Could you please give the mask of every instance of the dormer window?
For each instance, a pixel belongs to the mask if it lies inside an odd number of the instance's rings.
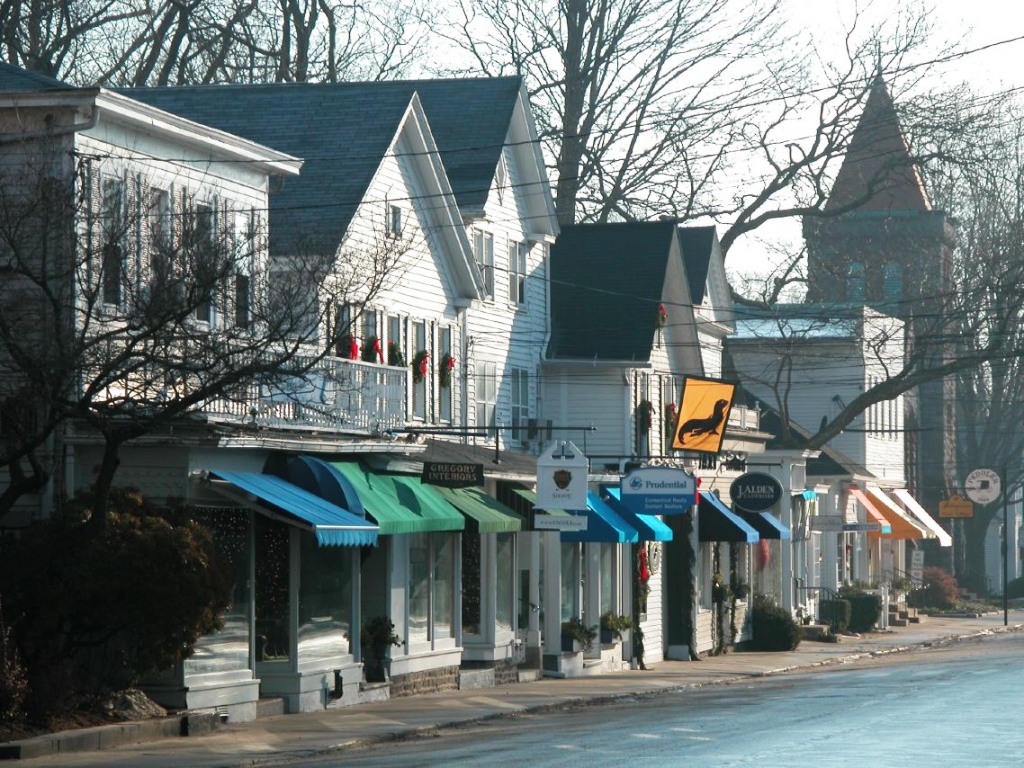
[[[473,242],[475,259],[482,276],[485,288],[486,298],[494,299],[494,242],[492,233],[476,230],[474,233]]]

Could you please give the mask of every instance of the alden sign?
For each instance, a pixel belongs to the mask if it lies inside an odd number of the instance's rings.
[[[757,472],[749,472],[735,479],[730,486],[730,493],[732,504],[743,511],[752,512],[765,512],[774,506],[782,499],[783,489],[779,481],[770,475]]]

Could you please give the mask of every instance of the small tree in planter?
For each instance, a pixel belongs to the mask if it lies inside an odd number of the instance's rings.
[[[630,616],[624,615],[617,615],[611,611],[607,611],[600,616],[600,640],[602,644],[611,643],[622,638],[622,632],[629,631],[632,627],[632,620]]]
[[[573,617],[567,621],[562,623],[561,628],[562,649],[566,652],[574,651],[574,643],[578,643],[583,651],[590,651],[594,641],[598,634],[597,628],[588,626],[578,617]]]
[[[361,644],[364,651],[368,651],[368,655],[364,660],[364,669],[367,682],[383,682],[387,680],[386,670],[384,664],[389,646],[401,647],[401,639],[394,632],[395,626],[388,616],[377,616],[362,628],[360,636]]]

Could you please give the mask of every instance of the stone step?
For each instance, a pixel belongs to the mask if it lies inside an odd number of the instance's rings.
[[[257,719],[262,718],[285,714],[285,702],[283,698],[277,697],[271,698],[261,698],[257,703]]]

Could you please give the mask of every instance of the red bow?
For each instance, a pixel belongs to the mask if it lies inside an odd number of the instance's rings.
[[[423,376],[427,376],[429,358],[429,354],[425,353],[422,357],[420,364],[420,372]]]
[[[373,349],[377,356],[380,363],[383,364],[384,360],[381,342],[379,338],[375,338],[374,342]]]
[[[350,347],[349,358],[353,360],[358,359],[359,355],[359,346],[357,340],[354,336],[350,336]]]
[[[641,582],[647,582],[650,576],[647,561],[647,554],[646,547],[642,547],[639,552],[639,577]]]
[[[448,355],[447,366],[449,370],[453,370],[456,362],[454,356]]]

